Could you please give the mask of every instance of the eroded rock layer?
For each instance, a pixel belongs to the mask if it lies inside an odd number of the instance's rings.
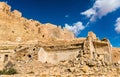
[[[68,31],[69,30],[64,29],[60,29],[62,28],[55,25],[47,23],[48,24],[42,24],[37,21],[31,19],[29,20],[23,17],[22,18],[22,13],[20,13],[20,12],[16,10],[12,11],[10,9],[10,5],[9,7],[6,3],[2,2],[0,4],[0,36],[3,36],[1,37],[0,38],[0,40],[9,41],[18,42],[22,42],[30,40],[36,40],[34,39],[41,40],[46,40],[50,39],[48,40],[63,39],[73,39],[74,37],[73,33]]]
[[[16,10],[12,11],[10,6],[3,2],[0,2],[0,70],[12,68],[16,69],[18,73],[17,75],[11,75],[11,77],[26,77],[31,77],[29,76],[35,77],[44,76],[42,77],[47,77],[51,76],[56,77],[64,76],[79,77],[87,77],[87,76],[91,77],[95,76],[96,77],[102,76],[111,77],[119,77],[120,75],[120,48],[113,48],[110,43],[108,39],[105,38],[101,40],[97,38],[95,34],[93,32],[89,32],[87,36],[84,38],[76,38],[73,33],[67,30],[68,29],[63,29],[59,26],[54,25],[49,23],[45,24],[42,24],[39,22],[31,19],[29,20],[21,16],[23,14]],[[2,76],[5,77],[7,76]]]

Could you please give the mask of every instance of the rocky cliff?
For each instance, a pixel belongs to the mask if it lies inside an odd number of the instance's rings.
[[[74,37],[73,33],[68,31],[69,30],[63,29],[61,29],[61,27],[48,23],[46,24],[42,24],[39,22],[31,19],[27,19],[23,17],[22,18],[22,13],[21,13],[18,11],[17,10],[11,11],[11,7],[5,3],[4,2],[0,2],[0,40],[5,41],[21,42],[32,40],[46,40],[50,39],[48,40],[64,39],[73,39]]]
[[[10,6],[3,2],[0,2],[0,70],[4,70],[3,69],[7,70],[10,68],[14,68],[16,69],[18,74],[7,76],[3,75],[2,77],[40,77],[38,76],[45,77],[62,77],[60,76],[69,77],[104,77],[102,76],[111,77],[119,77],[120,75],[120,48],[113,48],[111,45],[109,40],[105,38],[101,40],[97,38],[95,34],[92,32],[88,32],[88,35],[84,38],[76,38],[73,33],[67,30],[68,29],[63,29],[59,26],[54,25],[49,23],[45,24],[43,24],[37,21],[31,19],[27,19],[21,16],[23,14],[16,10],[12,11]]]

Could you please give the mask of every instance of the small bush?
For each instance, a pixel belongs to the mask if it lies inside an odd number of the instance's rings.
[[[2,70],[0,70],[0,75],[2,75],[6,73],[6,70],[4,69]]]
[[[10,69],[5,73],[9,75],[16,74],[17,73],[16,69],[12,68],[8,68]]]
[[[8,75],[17,74],[17,73],[16,69],[12,68],[8,68],[10,69],[4,69],[0,71],[0,75]]]

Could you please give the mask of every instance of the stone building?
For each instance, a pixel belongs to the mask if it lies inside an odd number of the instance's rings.
[[[2,70],[6,64],[7,63],[12,60],[11,59],[11,58],[14,54],[14,50],[0,50],[0,70]]]
[[[11,57],[12,55],[13,57],[14,51],[15,50],[0,50],[0,62],[3,63],[10,61]]]
[[[76,40],[76,42],[72,43],[72,41],[71,41],[67,44],[65,46],[64,42],[66,41],[61,42],[62,44],[57,45],[53,44],[55,45],[41,47],[39,51],[38,52],[38,61],[52,63],[58,63],[58,62],[74,58],[76,58],[76,56],[80,53],[82,57],[87,58],[82,60],[88,60],[92,61],[94,60],[101,61],[107,63],[111,63],[111,47],[110,43],[107,39],[99,40],[93,32],[89,32],[88,35],[88,37],[83,39]]]
[[[11,50],[9,49],[5,50],[1,50],[0,53],[1,56],[0,61],[4,63],[4,62],[9,60],[10,58],[10,56],[12,56],[16,55],[16,58],[14,59],[17,59],[17,57],[23,57],[18,59],[20,60],[21,59],[25,60],[32,59],[36,59],[41,62],[44,63],[49,63],[54,64],[58,63],[62,61],[73,59],[77,57],[78,55],[82,55],[79,57],[81,58],[81,62],[92,62],[94,61],[104,63],[108,63],[108,64],[112,62],[112,48],[110,43],[109,40],[105,39],[101,40],[99,40],[93,32],[89,32],[87,38],[82,38],[71,40],[60,40],[54,41],[47,43],[42,42],[42,44],[40,41],[36,41],[35,44],[26,44],[26,43],[19,45],[21,44],[14,46],[15,47]],[[24,56],[25,55],[27,56]],[[28,56],[29,55],[31,56]]]

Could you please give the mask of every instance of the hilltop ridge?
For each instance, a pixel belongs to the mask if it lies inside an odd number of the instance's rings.
[[[25,19],[27,18],[22,17],[22,13],[17,10],[11,11],[11,7],[5,3],[4,2],[0,2],[0,37],[1,35],[0,40],[8,41],[21,42],[22,42],[30,40],[50,40],[48,41],[52,40],[61,39],[65,39],[70,40],[68,39],[73,39],[75,38],[74,34],[66,29],[63,29],[59,26],[54,25],[49,23],[43,24],[35,20],[29,19]]]

